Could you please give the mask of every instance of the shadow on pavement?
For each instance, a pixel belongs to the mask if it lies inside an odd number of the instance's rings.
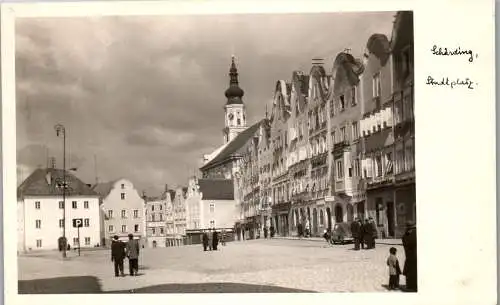
[[[109,293],[300,293],[310,293],[315,291],[310,291],[265,285],[257,285],[237,283],[200,283],[196,284],[167,284],[151,286],[132,290],[116,291],[106,292]]]
[[[63,277],[43,279],[18,281],[18,294],[67,294],[78,293],[76,294],[85,293],[102,293],[102,290],[99,281],[96,277],[88,276],[82,276],[78,277]]]

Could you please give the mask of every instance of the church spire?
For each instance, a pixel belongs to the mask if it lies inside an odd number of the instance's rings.
[[[231,65],[229,71],[230,82],[229,83],[229,88],[225,91],[225,95],[228,99],[227,104],[243,104],[242,100],[240,99],[244,96],[244,91],[239,87],[238,74],[237,68],[235,62],[235,57],[233,54]]]

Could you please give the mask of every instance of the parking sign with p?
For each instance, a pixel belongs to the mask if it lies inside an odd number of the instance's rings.
[[[74,219],[72,220],[73,222],[73,227],[78,228],[83,227],[83,219],[79,218],[78,219]]]

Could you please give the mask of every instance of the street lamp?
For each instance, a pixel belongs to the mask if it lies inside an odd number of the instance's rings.
[[[61,124],[57,124],[56,126],[55,124],[55,129],[57,137],[62,136],[63,138],[63,176],[62,181],[63,203],[63,258],[67,258],[66,249],[67,245],[66,236],[66,206],[65,202],[66,198],[66,187],[67,187],[65,171],[66,171],[65,152],[66,136],[65,127]]]

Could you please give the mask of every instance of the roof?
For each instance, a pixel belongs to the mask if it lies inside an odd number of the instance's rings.
[[[99,183],[93,186],[91,189],[102,197],[106,197],[111,191],[113,187],[117,180],[113,181],[103,183]]]
[[[387,63],[390,53],[390,47],[391,49],[390,43],[386,35],[382,34],[373,34],[368,40],[366,47],[370,53],[375,55],[380,61],[383,67]]]
[[[334,62],[333,70],[333,74],[336,79],[337,75],[337,72],[340,67],[342,67],[346,73],[346,77],[348,81],[351,85],[357,85],[359,82],[359,75],[364,72],[364,66],[362,62],[358,59],[354,58],[350,53],[340,52],[337,56]]]
[[[234,188],[233,181],[229,179],[198,179],[199,190],[202,194],[202,200],[234,200]]]
[[[68,185],[66,192],[66,196],[98,196],[98,194],[92,190],[89,186],[70,172],[59,169],[47,168],[43,169],[36,169],[28,178],[24,180],[18,188],[17,191],[18,198],[21,198],[25,196],[63,196],[62,188],[58,187],[58,184],[63,182],[63,175]]]
[[[200,170],[204,170],[212,167],[220,163],[225,161],[229,158],[236,155],[239,149],[243,147],[248,141],[258,130],[261,124],[265,121],[260,119],[260,121],[251,126],[240,133],[230,142],[225,146],[223,150],[219,152],[219,154],[206,164],[201,167]]]

